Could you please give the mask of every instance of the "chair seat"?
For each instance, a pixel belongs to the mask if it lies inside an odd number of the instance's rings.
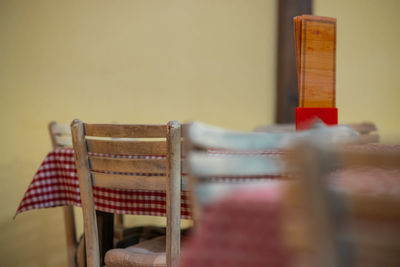
[[[166,266],[166,252],[165,254],[166,236],[162,236],[153,239],[144,241],[137,244],[124,249],[113,249],[108,251],[105,256],[105,262],[107,267],[157,267]]]

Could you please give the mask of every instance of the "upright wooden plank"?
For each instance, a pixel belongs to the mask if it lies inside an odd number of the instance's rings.
[[[132,155],[166,155],[167,151],[165,141],[127,141],[109,140],[105,140],[87,139],[88,151],[95,153],[115,154]]]
[[[299,107],[326,107],[330,108],[336,106],[335,94],[336,80],[336,19],[332,18],[306,15],[303,15],[301,27],[300,70]]]
[[[295,152],[295,159],[301,164],[297,165],[302,167],[297,170],[301,175],[299,183],[303,192],[304,201],[307,205],[306,210],[308,218],[312,223],[313,236],[310,236],[311,243],[315,244],[314,259],[314,266],[321,266],[332,267],[339,266],[339,261],[338,256],[335,252],[335,242],[333,229],[333,224],[334,224],[332,216],[327,209],[328,205],[328,199],[327,192],[324,187],[323,181],[321,178],[323,174],[328,168],[331,158],[329,157],[318,157],[318,150],[313,147],[308,147],[301,144]]]
[[[98,232],[96,214],[94,202],[93,191],[89,170],[88,153],[85,141],[85,133],[84,124],[78,120],[74,120],[71,125],[72,138],[73,142],[75,160],[79,181],[84,221],[85,240],[87,259],[87,265],[90,267],[100,267]]]
[[[295,122],[295,109],[298,103],[298,98],[297,75],[296,65],[295,46],[292,20],[294,16],[305,14],[312,14],[312,0],[279,0],[278,3],[278,41],[277,48],[278,52],[277,63],[277,87],[276,116],[276,123],[291,123]]]
[[[68,266],[71,267],[75,267],[75,262],[76,246],[77,242],[76,237],[75,218],[74,215],[73,206],[64,206],[63,209],[64,218],[65,230],[66,237],[67,251]]]
[[[122,214],[114,214],[114,237],[118,240],[116,241],[120,241],[123,239],[124,235],[124,219]]]
[[[114,236],[114,214],[112,213],[104,212],[100,211],[96,211],[97,223],[98,224],[99,242],[100,258],[99,256],[100,262],[100,266],[105,266],[104,257],[107,251],[113,248]]]
[[[133,125],[117,124],[113,124],[111,128],[109,124],[85,124],[86,134],[88,136],[104,137],[125,138],[165,138],[167,130],[165,125]]]
[[[167,172],[167,225],[167,242],[166,247],[167,267],[176,266],[180,253],[180,233],[181,189],[181,128],[178,122],[174,121],[170,121],[167,126],[168,131],[167,134],[167,145],[168,151],[167,155],[168,159]]]

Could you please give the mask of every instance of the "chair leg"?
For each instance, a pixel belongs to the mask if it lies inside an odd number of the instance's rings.
[[[115,214],[114,217],[114,237],[116,242],[121,241],[124,237],[124,230],[123,219],[123,215],[121,214]]]
[[[104,257],[107,251],[113,248],[114,226],[114,214],[100,211],[96,211],[97,222],[98,230],[98,234],[100,257],[100,266],[104,266]]]
[[[74,215],[73,206],[65,206],[67,207],[63,207],[64,219],[66,237],[67,249],[67,253],[68,267],[74,267],[76,266],[75,259],[76,243],[77,245],[76,235],[75,220]]]

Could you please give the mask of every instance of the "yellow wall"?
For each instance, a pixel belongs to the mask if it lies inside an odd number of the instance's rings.
[[[400,8],[400,1],[396,0],[314,0],[314,15],[337,17],[337,105],[339,109],[339,122],[352,122],[364,120],[376,122],[382,137],[382,142],[398,142],[400,138],[400,121],[398,117],[400,113],[400,20],[399,12]]]
[[[59,266],[65,263],[65,257],[61,209],[52,209],[28,212],[17,217],[14,223],[10,221],[34,173],[50,148],[46,126],[50,120],[69,122],[76,118],[91,122],[160,123],[173,119],[181,121],[198,120],[235,129],[251,130],[255,125],[273,122],[275,70],[275,1],[234,1],[230,0],[172,1],[159,0],[77,1],[30,1],[0,0],[0,102],[2,130],[0,134],[1,150],[0,159],[2,185],[0,191],[3,200],[0,215],[0,258],[9,266]],[[27,251],[17,255],[16,249]]]
[[[4,266],[62,266],[66,263],[61,209],[36,210],[21,215],[14,221],[10,221],[34,173],[50,148],[46,125],[51,120],[69,122],[75,118],[93,122],[158,123],[170,120],[198,120],[235,129],[250,130],[256,125],[272,123],[274,117],[276,36],[276,1],[272,0],[206,0],[188,1],[184,0],[66,1],[41,0],[33,1],[0,0],[0,109],[2,129],[0,133],[0,171],[2,204],[0,212],[0,257]],[[400,42],[399,19],[400,1],[394,0],[314,0],[314,12],[318,15],[338,17],[337,74],[337,101],[341,122],[372,120],[378,124],[385,141],[400,135],[397,118],[400,108],[400,77],[397,65],[400,60],[398,46]]]

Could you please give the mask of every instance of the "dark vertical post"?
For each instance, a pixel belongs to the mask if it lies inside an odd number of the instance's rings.
[[[277,90],[276,113],[276,123],[295,123],[295,109],[298,105],[298,97],[297,76],[295,50],[294,36],[293,21],[293,17],[304,14],[312,14],[312,0],[278,0],[278,47],[277,70]]]
[[[100,211],[96,211],[97,222],[99,239],[100,259],[101,266],[105,265],[104,261],[104,257],[107,251],[113,248],[114,220],[114,214]]]

